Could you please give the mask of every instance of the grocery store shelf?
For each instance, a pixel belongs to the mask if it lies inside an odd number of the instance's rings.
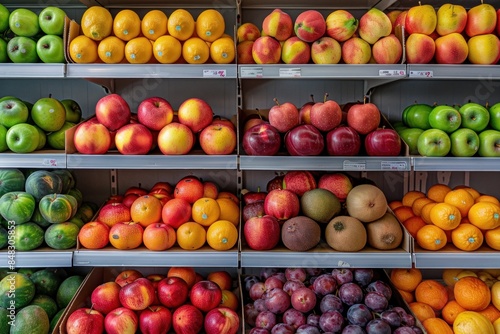
[[[81,0],[81,2],[89,7],[97,5],[111,8],[115,7],[116,8],[132,8],[136,7],[143,8],[151,7],[158,8],[169,8],[171,7],[178,8],[182,5],[182,8],[214,8],[214,6],[218,8],[236,8],[236,1],[219,1],[215,3],[210,1],[211,2],[196,0],[183,0],[181,4],[179,1],[163,0],[146,0],[139,2],[136,0]]]
[[[0,153],[0,167],[5,168],[66,168],[66,155],[63,151],[47,150],[24,154],[18,153]]]
[[[283,64],[271,65],[238,65],[238,75],[243,79],[302,79],[330,78],[345,79],[370,79],[385,80],[389,81],[406,77],[406,64],[384,65],[377,64],[355,65],[338,64],[332,65],[320,65],[314,64],[292,65]]]
[[[472,65],[464,64],[454,65],[432,64],[408,64],[407,69],[408,77],[411,79],[454,79],[469,80],[492,79],[500,79],[500,67],[497,65]]]
[[[65,75],[65,64],[56,64],[34,63],[25,64],[13,63],[5,63],[0,65],[0,78],[57,78],[63,78]]]
[[[355,1],[349,0],[338,0],[334,2],[326,0],[315,0],[307,2],[296,0],[244,0],[240,2],[243,9],[255,8],[270,9],[278,8],[285,9],[309,9],[314,8],[318,10],[325,8],[328,9],[368,9],[374,7],[376,7],[382,10],[396,2],[396,0],[359,0]]]
[[[402,156],[392,157],[362,157],[356,156],[350,157],[310,156],[246,156],[242,155],[240,158],[240,170],[321,170],[366,171],[409,171],[411,166],[409,157]]]
[[[121,266],[154,267],[177,266],[210,267],[223,267],[238,268],[238,251],[236,247],[228,251],[216,251],[207,246],[195,251],[186,251],[176,246],[165,251],[150,251],[143,247],[132,250],[118,250],[109,246],[103,249],[97,250],[88,250],[84,249],[76,250],[73,254],[73,266],[93,266],[100,267]]]
[[[438,251],[427,251],[421,248],[417,245],[414,246],[413,260],[416,268],[427,269],[461,268],[469,268],[473,269],[488,268],[497,268],[500,261],[500,252],[493,250],[487,246],[483,246],[479,249],[471,252],[461,251],[451,244],[447,244],[444,248]]]
[[[172,64],[149,64],[145,65],[125,64],[67,64],[66,71],[66,76],[72,78],[177,78],[210,78],[215,79],[236,78],[237,74],[237,68],[235,64],[224,65],[214,64]]]
[[[9,268],[11,264],[8,262],[13,260],[15,268],[34,267],[72,267],[73,250],[57,251],[46,247],[31,251],[16,251],[13,258],[9,255],[7,250],[0,251],[0,268]]]
[[[500,158],[474,157],[469,158],[451,157],[411,157],[413,169],[416,171],[444,171],[442,170],[451,171],[500,171]]]
[[[202,155],[204,154],[173,155],[169,156],[158,154],[143,155],[139,156],[108,153],[103,155],[94,155],[72,154],[67,154],[67,167],[72,168],[85,169],[89,168],[96,169],[225,169],[237,169],[237,155]]]
[[[321,243],[318,247],[306,252],[293,252],[283,247],[268,251],[255,251],[244,247],[241,252],[241,267],[313,267],[343,267],[362,268],[366,267],[375,268],[412,268],[412,257],[410,253],[401,248],[394,250],[379,251],[372,248],[368,247],[359,252],[338,252],[334,251],[328,246]]]

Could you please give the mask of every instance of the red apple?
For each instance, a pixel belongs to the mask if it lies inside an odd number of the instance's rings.
[[[137,112],[138,121],[145,126],[151,130],[159,131],[166,125],[172,122],[173,118],[174,112],[169,102],[163,98],[159,97],[149,97],[144,100],[140,103],[138,107]]]
[[[206,279],[215,283],[222,289],[220,290],[231,290],[233,287],[233,279],[230,273],[224,270],[219,270],[215,271],[211,271],[207,276]]]
[[[241,190],[242,197],[244,204],[250,204],[258,201],[262,201],[266,198],[267,192],[259,190],[261,189],[258,186],[257,191],[249,191],[246,189]]]
[[[305,192],[316,188],[317,184],[315,179],[311,172],[307,171],[289,171],[284,175],[283,182],[283,189],[287,189],[293,192],[298,196],[302,196]]]
[[[152,284],[155,290],[155,299],[152,305],[159,305],[160,303],[158,297],[158,295],[157,288],[160,281],[165,278],[165,276],[160,274],[151,274],[146,277]]]
[[[315,126],[307,124],[301,124],[289,131],[285,135],[285,146],[289,154],[293,156],[314,156],[319,155],[323,152],[324,146],[324,139],[322,134]]]
[[[130,194],[135,194],[139,196],[143,196],[148,194],[148,190],[145,189],[141,187],[135,186],[130,186],[132,187],[128,187],[125,191],[124,196],[126,196]]]
[[[105,204],[120,203],[123,201],[123,195],[113,195],[108,198],[108,199],[105,203]]]
[[[264,202],[264,209],[266,214],[274,217],[280,220],[286,220],[293,217],[297,216],[300,210],[300,203],[297,195],[293,192],[289,190],[283,189],[276,189],[269,192]]]
[[[254,41],[252,45],[252,57],[254,62],[258,64],[276,64],[280,62],[281,58],[281,54],[282,50],[280,42],[272,36],[261,36]]]
[[[277,154],[281,146],[281,137],[279,132],[275,127],[268,123],[261,123],[263,124],[256,125],[247,130],[244,134],[242,139],[242,143],[243,149],[246,154],[250,155],[271,156]]]
[[[155,290],[151,282],[146,278],[142,277],[122,287],[120,291],[119,296],[120,301],[123,306],[132,310],[143,310],[152,304],[154,300],[155,296]]]
[[[153,137],[149,129],[145,126],[139,123],[135,123],[133,124],[128,124],[121,127],[117,130],[115,137],[115,144],[117,149],[121,154],[128,155],[142,155],[146,154],[151,150],[153,143]]]
[[[284,174],[280,173],[282,174],[278,174],[266,183],[266,190],[268,194],[271,190],[278,189],[283,189],[283,182]]]
[[[311,97],[311,101],[304,103],[300,109],[299,110],[299,118],[300,124],[311,124],[310,113],[312,107],[315,103],[313,93],[309,96]]]
[[[135,334],[138,328],[138,317],[134,311],[125,307],[120,307],[107,314],[104,320],[104,326],[107,334]]]
[[[130,108],[128,104],[120,95],[116,94],[110,94],[100,99],[97,103],[95,108],[95,112],[97,120],[107,128],[112,131],[116,130],[130,122],[131,114]]]
[[[354,156],[358,154],[361,148],[361,139],[357,131],[353,128],[349,126],[340,126],[326,133],[325,138],[327,149],[328,154],[334,156]]]
[[[111,227],[117,223],[123,222],[131,220],[130,209],[125,204],[121,203],[108,203],[103,206],[99,211],[98,215],[96,219],[98,221],[104,223],[108,226]]]
[[[76,127],[73,139],[76,150],[80,153],[85,154],[103,154],[107,152],[110,148],[111,144],[111,135],[109,130],[103,125],[99,123],[91,122],[84,122]]]
[[[327,100],[328,94],[325,94],[324,101],[322,102],[317,102],[311,107],[310,114],[310,118],[311,124],[320,130],[326,132],[331,130],[338,126],[341,122],[342,118],[342,112],[340,107],[338,103],[332,100]]]
[[[165,203],[162,209],[162,221],[176,229],[181,225],[186,222],[190,220],[191,216],[191,204],[186,200],[182,198],[174,198]]]
[[[161,304],[171,309],[177,308],[185,303],[188,297],[189,293],[189,287],[187,283],[182,278],[178,277],[167,277],[160,281],[157,288],[158,298]]]
[[[171,327],[172,323],[172,315],[171,311],[167,308],[163,306],[159,305],[153,305],[140,312],[139,318],[139,329],[142,334],[167,334]]]
[[[365,147],[366,151],[369,156],[398,156],[401,152],[401,140],[398,134],[395,130],[391,129],[380,128],[373,131],[368,134],[365,138]]]
[[[318,188],[326,189],[333,193],[339,200],[341,202],[345,202],[346,197],[349,192],[353,187],[351,180],[346,174],[342,173],[326,173],[321,176],[318,181]]]
[[[299,124],[299,112],[296,106],[289,102],[284,103],[280,104],[276,98],[274,100],[276,104],[269,110],[269,123],[276,128],[279,132],[284,133],[293,128]]]
[[[219,115],[214,115],[213,119],[211,123],[213,125],[221,124],[226,125],[230,127],[235,131],[236,131],[236,127],[234,123],[229,119],[221,116]]]
[[[256,250],[269,250],[274,248],[278,243],[280,241],[281,231],[280,225],[278,221],[274,216],[269,215],[265,215],[260,217],[253,217],[245,221],[243,229],[244,236],[247,243],[250,248]]]
[[[172,318],[173,319],[172,323],[175,333],[182,334],[198,334],[203,328],[204,317],[202,313],[199,309],[194,306],[189,304],[185,304],[177,308],[174,312]]]
[[[248,204],[245,204],[242,211],[242,216],[243,220],[241,221],[245,222],[249,219],[253,217],[263,216],[265,214],[264,211],[264,200],[260,200],[260,201],[253,202]]]
[[[226,307],[218,307],[208,312],[205,316],[204,325],[204,329],[207,334],[236,334],[239,329],[240,321],[239,317],[237,313],[231,309]]]
[[[93,309],[98,311],[105,315],[113,310],[122,306],[119,299],[119,292],[121,288],[115,281],[109,281],[111,282],[106,282],[96,287],[93,291],[91,295],[91,302],[93,306]]]
[[[205,101],[201,99],[197,98],[189,98],[182,103],[179,107],[178,111],[178,115],[179,123],[183,124],[189,127],[193,133],[198,133],[206,127],[211,124],[213,117],[213,113],[212,109],[209,104]]]
[[[232,127],[224,124],[211,124],[206,127],[200,132],[199,137],[199,142],[201,146],[203,151],[207,154],[212,155],[225,155],[232,154],[235,150],[237,141],[237,137],[236,133]]]
[[[245,41],[239,42],[237,45],[237,58],[238,64],[255,64],[252,53],[252,49],[253,47],[254,41],[247,40]],[[259,38],[260,36],[260,30],[259,32]]]
[[[157,142],[158,142],[158,146],[161,152],[166,155],[182,155],[186,154],[191,151],[195,141],[194,135],[190,128],[186,125],[177,122],[173,122],[168,124],[159,131]]]
[[[325,19],[319,11],[315,10],[308,10],[303,12],[298,15],[295,21],[294,28],[295,34],[302,40],[306,42],[313,42],[321,37],[325,34],[326,30],[326,24]]]
[[[161,222],[148,225],[144,230],[143,234],[143,238],[144,246],[148,249],[154,251],[162,251],[166,250],[170,248],[175,244],[176,238],[176,232],[172,226]]]
[[[219,189],[218,185],[214,182],[210,181],[203,181],[203,197],[211,198],[215,199],[218,197]]]
[[[347,114],[347,124],[354,129],[360,134],[365,135],[374,130],[379,126],[381,118],[379,109],[375,104],[371,103],[364,103],[360,104],[356,104],[350,107]]]
[[[150,189],[150,191],[157,189],[164,189],[169,193],[173,193],[173,191],[174,187],[168,182],[164,181],[157,181]]]
[[[191,204],[203,196],[204,189],[203,184],[201,180],[195,176],[187,176],[178,181],[175,187],[174,192],[174,198],[182,198],[186,200]]]
[[[79,308],[72,313],[68,318],[66,325],[66,330],[68,334],[78,334],[82,333],[95,334],[102,334],[104,331],[104,317],[99,311],[88,308]]]
[[[130,283],[131,283],[137,279],[143,277],[142,273],[134,269],[128,269],[121,272],[116,276],[115,281],[121,287],[122,287]]]
[[[211,281],[207,280],[203,280],[194,284],[190,291],[189,297],[192,304],[203,312],[207,312],[213,309],[219,305],[222,299],[222,291],[219,286],[215,283]]]
[[[129,194],[125,196],[124,197],[121,203],[123,204],[129,208],[135,200],[136,199],[139,197],[137,194]]]
[[[259,114],[252,114],[254,115],[250,115],[244,122],[243,127],[241,132],[244,133],[253,126],[265,123],[268,123],[267,120],[263,119],[261,115]]]

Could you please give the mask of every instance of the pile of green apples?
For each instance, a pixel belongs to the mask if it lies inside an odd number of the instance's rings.
[[[5,96],[0,99],[0,153],[9,150],[15,153],[28,153],[46,148],[61,150],[65,150],[65,131],[74,126],[82,120],[82,112],[78,103],[71,99],[67,99],[59,100],[52,97],[43,97],[39,99],[33,104],[13,96]]]
[[[446,156],[465,157],[479,156],[484,157],[500,157],[500,102],[490,106],[484,106],[473,101],[460,106],[440,105],[433,105],[418,103],[408,106],[403,111],[401,121],[394,124],[396,130],[409,147],[410,154],[431,157],[442,157]]]
[[[0,63],[12,62],[15,63],[36,63],[40,62],[49,63],[62,63],[65,61],[64,52],[63,33],[66,14],[61,8],[49,6],[45,8],[38,14],[29,9],[23,8],[14,9],[11,13],[8,8],[0,4]]]

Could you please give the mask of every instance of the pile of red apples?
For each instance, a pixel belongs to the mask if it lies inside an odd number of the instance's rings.
[[[176,112],[167,100],[161,97],[150,97],[143,100],[138,106],[136,113],[132,113],[129,105],[125,99],[117,94],[110,94],[100,99],[97,103],[95,109],[95,116],[78,125],[75,131],[73,140],[76,150],[83,154],[104,154],[110,150],[116,149],[119,153],[126,155],[145,155],[157,148],[165,155],[182,155],[190,153],[198,142],[205,154],[214,155],[224,155],[234,153],[237,137],[234,124],[230,120],[214,115],[212,108],[206,101],[198,98],[189,98],[183,101]]]
[[[361,153],[365,153],[370,156],[398,156],[401,151],[401,139],[395,130],[389,127],[381,127],[381,112],[374,103],[346,103],[341,107],[335,100],[329,100],[326,94],[324,100],[320,102],[308,102],[298,109],[294,104],[289,102],[281,103],[275,99],[275,104],[269,111],[268,118],[258,117],[252,117],[246,120],[243,127],[242,146],[245,153],[249,155],[270,156],[276,155],[284,151],[293,156],[316,156],[320,155],[341,156],[355,156]]]

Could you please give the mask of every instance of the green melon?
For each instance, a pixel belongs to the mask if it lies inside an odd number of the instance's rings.
[[[9,312],[6,308],[0,307],[0,333],[9,333],[10,329],[10,327],[9,323],[11,320],[9,316]]]
[[[74,196],[77,201],[78,205],[78,207],[82,205],[83,201],[83,195],[81,191],[77,188],[73,188],[69,190],[68,195]]]
[[[42,170],[38,170],[33,172],[26,178],[25,187],[25,191],[29,193],[39,202],[44,196],[51,194],[57,193],[61,193],[63,184],[61,178],[56,174],[50,171]]]
[[[20,310],[16,315],[15,326],[10,327],[10,334],[46,334],[49,332],[50,324],[49,318],[47,314],[43,308],[37,305],[29,305]]]
[[[50,333],[54,332],[55,326],[56,328],[57,323],[63,314],[66,309],[67,308],[61,308],[51,320],[50,322],[50,326],[49,333]]]
[[[30,194],[26,192],[20,191],[14,191],[5,194],[0,197],[0,214],[3,218],[9,222],[14,222],[15,225],[19,225],[28,222],[33,214],[36,204],[34,197]]]
[[[60,284],[62,283],[63,279],[57,274],[53,270],[47,269],[43,269],[37,271],[32,274],[30,278],[35,285],[36,291],[37,294],[41,294],[48,295],[52,297],[55,297]]]
[[[46,295],[41,294],[37,294],[33,299],[30,304],[31,305],[37,305],[43,308],[47,314],[50,321],[56,314],[58,312],[59,308],[55,300],[51,297]]]
[[[61,284],[58,289],[56,296],[56,301],[59,307],[62,308],[67,307],[69,303],[78,290],[84,279],[84,277],[79,275],[74,275],[65,279]]]
[[[61,178],[62,184],[62,189],[61,193],[65,193],[64,194],[68,193],[70,189],[72,189],[75,185],[75,179],[73,175],[69,170],[65,169],[56,169],[52,171],[52,172],[56,174]]]
[[[66,222],[72,217],[73,213],[73,205],[70,199],[66,195],[58,194],[51,194],[43,197],[39,202],[39,209],[42,216],[48,221],[53,224]]]
[[[17,225],[14,231],[14,243],[16,251],[28,251],[33,250],[39,247],[43,243],[44,239],[44,231],[40,226],[33,222],[28,222],[18,226]]]
[[[41,227],[44,228],[50,227],[49,226],[52,224],[44,218],[41,213],[37,205],[33,214],[31,218],[31,221],[35,223]]]
[[[23,173],[19,169],[12,168],[8,169],[0,169],[0,197],[6,193],[13,191],[24,191],[25,177]]]
[[[8,308],[11,302],[14,302],[17,310],[18,310],[25,306],[29,305],[35,294],[35,286],[28,276],[20,273],[13,273],[9,274],[0,281],[0,307]]]
[[[7,247],[8,243],[8,233],[6,229],[4,227],[0,226],[0,249]]]
[[[21,268],[17,270],[17,272],[23,274],[27,276],[31,279],[32,274],[41,269],[38,268]]]
[[[76,246],[79,231],[79,227],[75,223],[69,222],[63,222],[65,223],[52,224],[45,232],[45,241],[49,247],[54,249],[61,250],[68,249]]]

